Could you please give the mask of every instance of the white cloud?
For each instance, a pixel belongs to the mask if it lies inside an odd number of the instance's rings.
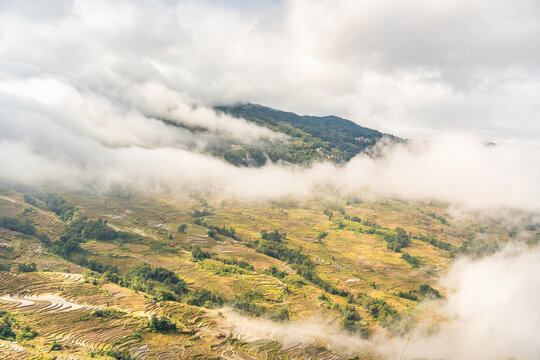
[[[453,264],[447,276],[443,279],[443,283],[449,290],[448,299],[438,306],[438,311],[447,318],[446,322],[441,323],[439,331],[431,335],[426,335],[419,329],[414,333],[406,349],[405,359],[414,359],[419,358],[456,360],[461,359],[495,360],[500,359],[537,359],[540,355],[540,311],[537,305],[540,288],[536,275],[540,269],[540,249],[513,244],[496,254],[478,261],[462,259]],[[395,343],[394,356],[402,349],[404,339]],[[382,350],[391,353],[392,346],[388,346]]]
[[[223,2],[205,1],[76,1],[57,1],[50,6],[32,8],[14,1],[5,2],[0,25],[0,55],[5,62],[29,65],[37,71],[62,77],[70,82],[93,86],[95,91],[122,94],[126,89],[116,81],[131,83],[157,82],[170,90],[185,93],[199,102],[210,104],[217,102],[252,101],[304,113],[345,115],[363,124],[403,136],[448,129],[461,129],[494,139],[533,138],[539,133],[537,99],[540,95],[539,6],[532,0],[504,1],[412,1],[397,4],[390,1],[361,2],[348,0]],[[117,78],[113,87],[104,79],[112,74]]]
[[[514,128],[534,138],[540,129],[534,121],[537,95],[535,51],[512,43],[517,38],[535,40],[534,5],[523,1],[513,3],[512,10],[489,9],[488,14],[497,16],[509,27],[505,36],[495,42],[481,31],[500,32],[498,22],[481,17],[482,28],[473,21],[488,5],[477,1],[474,6],[458,3],[435,2],[423,8],[419,2],[400,4],[333,1],[240,4],[191,1],[170,2],[146,1],[100,1],[63,3],[60,15],[46,12],[37,23],[26,7],[11,1],[0,16],[0,142],[11,150],[0,155],[6,162],[0,174],[1,179],[29,184],[58,183],[52,170],[47,173],[32,165],[39,159],[58,171],[65,183],[105,189],[120,183],[136,188],[173,189],[189,186],[210,187],[236,195],[265,197],[306,194],[327,183],[352,193],[367,188],[382,196],[438,199],[478,209],[507,207],[539,211],[540,152],[535,142],[503,140],[495,147],[485,147],[477,135],[455,135],[454,126],[464,134],[471,129],[512,138]],[[276,139],[280,136],[240,119],[215,114],[204,104],[236,100],[253,100],[318,113],[340,109],[388,132],[424,134],[434,128],[447,127],[446,134],[432,135],[425,145],[419,142],[382,150],[385,159],[374,160],[361,155],[342,168],[323,163],[310,169],[270,165],[261,169],[238,169],[216,159],[191,152],[226,137],[240,143],[255,143],[263,139]],[[195,135],[183,129],[167,126],[154,118],[164,118],[187,125],[206,127],[210,133]],[[497,56],[506,48],[514,47],[515,53],[495,60],[475,49],[477,45]],[[493,112],[510,117],[516,122],[492,118]],[[403,42],[395,42],[399,35],[410,37]],[[458,23],[457,34],[450,31]]]

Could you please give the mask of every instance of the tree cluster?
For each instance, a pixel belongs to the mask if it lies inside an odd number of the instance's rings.
[[[404,229],[400,227],[397,227],[394,232],[395,233],[385,235],[385,240],[388,244],[387,245],[388,249],[392,250],[395,252],[400,252],[402,248],[407,247],[410,243],[410,237]]]
[[[271,232],[267,232],[263,230],[261,233],[261,240],[259,240],[256,247],[256,251],[285,262],[291,265],[296,272],[305,279],[322,288],[332,294],[343,296],[347,296],[349,294],[344,290],[338,289],[327,281],[320,278],[316,271],[315,266],[309,256],[305,254],[299,249],[293,249],[286,246],[283,242],[285,238],[285,234],[282,234],[275,230]]]
[[[33,235],[37,232],[35,228],[30,222],[28,218],[23,221],[16,218],[8,217],[0,217],[0,227],[3,227],[9,230],[18,232],[24,234],[29,235]]]

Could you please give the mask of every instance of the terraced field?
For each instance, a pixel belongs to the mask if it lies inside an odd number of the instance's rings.
[[[126,197],[62,194],[63,198],[77,210],[72,219],[64,220],[42,202],[28,203],[22,192],[4,187],[0,199],[0,216],[29,222],[35,230],[31,235],[0,226],[0,264],[0,309],[11,316],[16,337],[0,342],[1,358],[88,359],[95,357],[125,359],[275,359],[279,358],[302,359],[377,359],[363,339],[378,333],[393,336],[392,321],[415,315],[417,302],[430,294],[444,294],[445,290],[432,288],[463,243],[469,242],[481,231],[483,239],[509,237],[495,225],[486,226],[450,216],[444,203],[407,203],[395,200],[343,199],[329,194],[306,200],[287,199],[271,202],[245,201],[200,195],[157,197],[139,194]],[[143,265],[179,280],[168,282],[159,277],[148,281],[133,273]],[[66,255],[57,245],[70,237],[80,243],[78,250]],[[167,330],[152,328],[152,317],[168,319],[176,328]],[[400,227],[408,243],[396,252],[389,247],[399,232]],[[90,229],[74,228],[77,220],[84,226],[105,226],[96,237],[90,238]],[[25,325],[37,333],[33,338],[23,339],[21,334]],[[184,291],[170,286],[178,281],[185,282]],[[108,228],[114,233],[106,239],[98,238]],[[269,253],[263,245],[280,249],[280,253]],[[35,263],[35,268],[25,269],[29,263]]]

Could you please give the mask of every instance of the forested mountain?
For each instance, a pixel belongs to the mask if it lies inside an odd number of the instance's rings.
[[[337,163],[346,162],[359,153],[364,151],[378,141],[384,138],[398,142],[403,140],[397,137],[358,125],[352,121],[335,116],[301,116],[291,112],[286,112],[251,103],[215,107],[216,111],[229,114],[235,117],[242,118],[268,128],[274,131],[286,134],[289,139],[279,144],[274,144],[263,146],[227,146],[219,145],[209,150],[214,155],[219,156],[236,165],[253,166],[260,166],[265,164],[268,159],[275,162],[280,160],[296,164],[307,164],[317,161],[327,160]]]

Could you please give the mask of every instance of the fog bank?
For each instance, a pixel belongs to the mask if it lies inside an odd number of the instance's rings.
[[[531,248],[522,244],[510,244],[498,253],[480,260],[462,258],[452,264],[448,273],[440,281],[437,287],[444,287],[447,291],[447,298],[433,302],[428,300],[418,306],[417,323],[404,336],[390,338],[383,334],[374,334],[369,341],[338,329],[338,325],[319,319],[296,321],[289,323],[274,323],[269,320],[248,318],[227,310],[224,328],[244,340],[251,341],[262,339],[279,340],[285,348],[301,345],[320,345],[348,355],[365,353],[380,354],[385,359],[399,359],[403,352],[403,359],[440,359],[451,360],[472,359],[483,360],[536,359],[540,357],[540,309],[537,305],[540,294],[540,284],[537,280],[537,275],[540,270],[540,246]]]

